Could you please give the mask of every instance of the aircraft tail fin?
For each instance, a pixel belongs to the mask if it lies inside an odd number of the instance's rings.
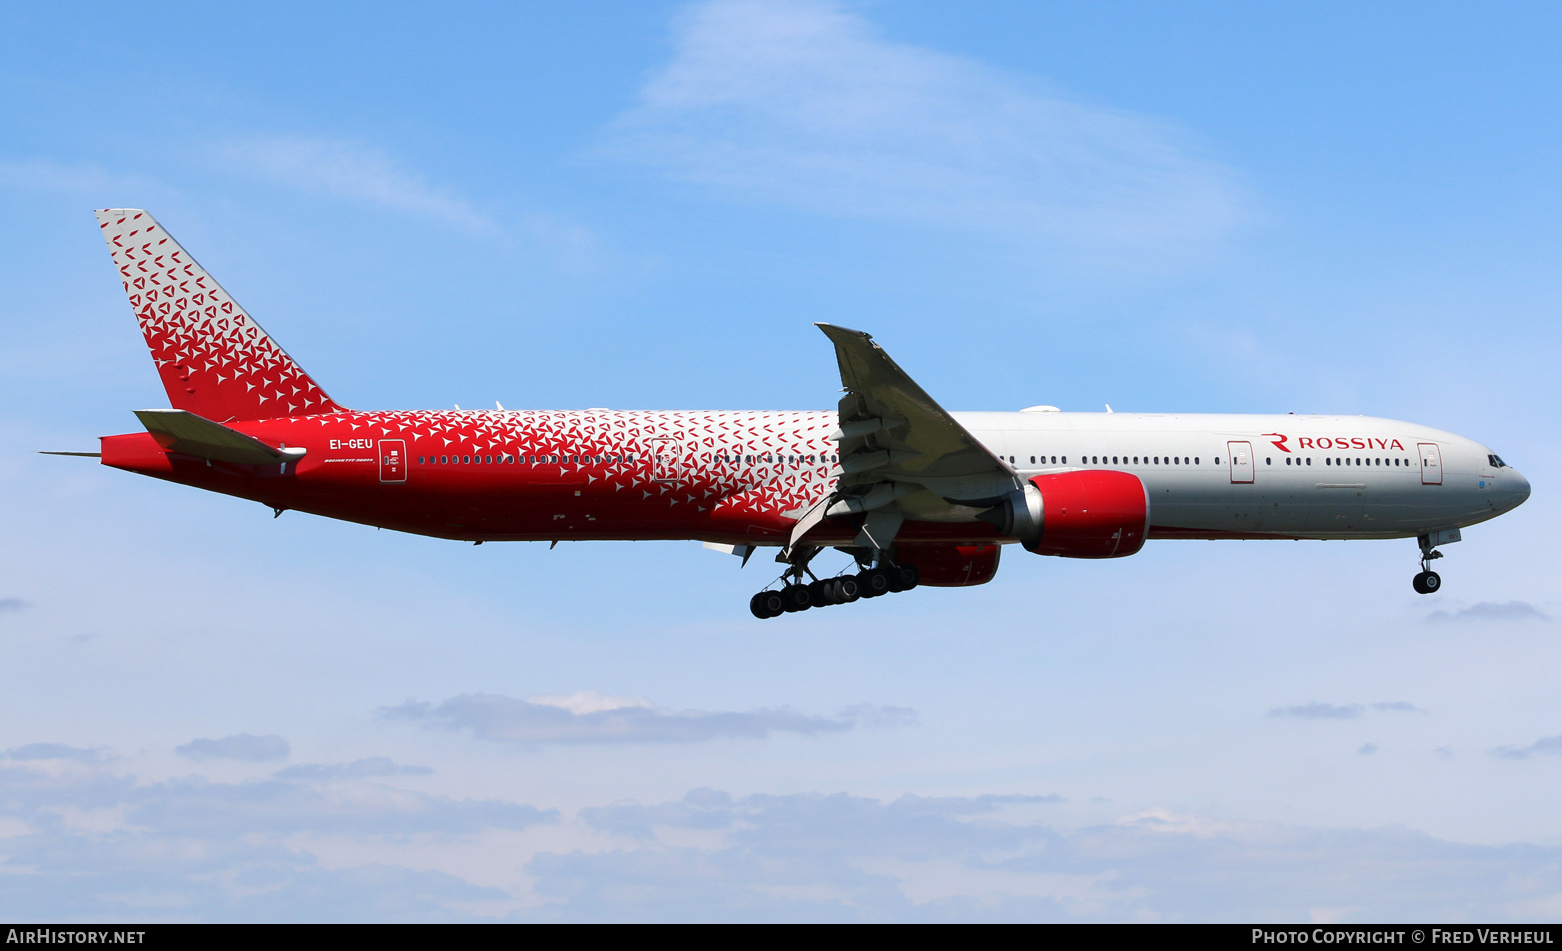
[[[102,231],[172,406],[211,420],[246,420],[331,413],[343,411],[234,300],[146,211],[139,209],[103,209],[95,211]]]

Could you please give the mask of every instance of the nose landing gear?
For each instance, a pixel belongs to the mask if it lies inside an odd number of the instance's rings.
[[[1440,575],[1436,571],[1424,570],[1415,575],[1413,579],[1413,589],[1420,594],[1429,594],[1438,591],[1441,585]]]
[[[1430,564],[1433,560],[1443,557],[1443,553],[1436,550],[1436,545],[1443,541],[1459,541],[1459,535],[1456,529],[1451,533],[1438,533],[1438,537],[1424,535],[1417,537],[1421,552],[1420,566],[1422,570],[1414,576],[1412,584],[1415,591],[1419,594],[1430,594],[1439,591],[1441,587],[1441,579],[1438,573],[1430,569]]]

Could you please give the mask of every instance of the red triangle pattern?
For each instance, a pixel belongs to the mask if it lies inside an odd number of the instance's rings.
[[[216,281],[143,210],[107,209],[95,212],[125,290],[173,406],[217,421],[244,420],[338,412],[342,410],[250,317]]]

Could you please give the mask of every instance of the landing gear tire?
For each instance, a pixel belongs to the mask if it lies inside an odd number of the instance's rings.
[[[766,619],[778,616],[785,611],[785,602],[780,591],[766,590],[758,593],[751,598],[750,609],[756,618]]]
[[[1428,570],[1415,575],[1413,581],[1413,589],[1420,594],[1430,594],[1440,590],[1441,584],[1440,576],[1435,572]]]
[[[914,565],[904,564],[898,566],[899,582],[898,591],[909,591],[918,586],[920,578],[920,572]]]
[[[812,594],[808,586],[800,584],[789,584],[781,592],[785,612],[796,612],[806,610],[813,605]]]
[[[859,573],[858,581],[862,597],[873,598],[889,593],[893,590],[889,569],[878,567]]]
[[[842,604],[856,602],[862,595],[862,590],[858,578],[851,575],[845,575],[832,580],[829,584],[834,602]]]
[[[816,580],[807,586],[810,592],[812,606],[820,607],[835,604],[836,600],[832,595],[830,581]]]

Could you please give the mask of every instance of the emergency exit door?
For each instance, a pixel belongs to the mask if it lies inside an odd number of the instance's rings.
[[[1250,443],[1246,441],[1229,441],[1228,450],[1230,469],[1230,482],[1235,483],[1254,483],[1254,459]]]

